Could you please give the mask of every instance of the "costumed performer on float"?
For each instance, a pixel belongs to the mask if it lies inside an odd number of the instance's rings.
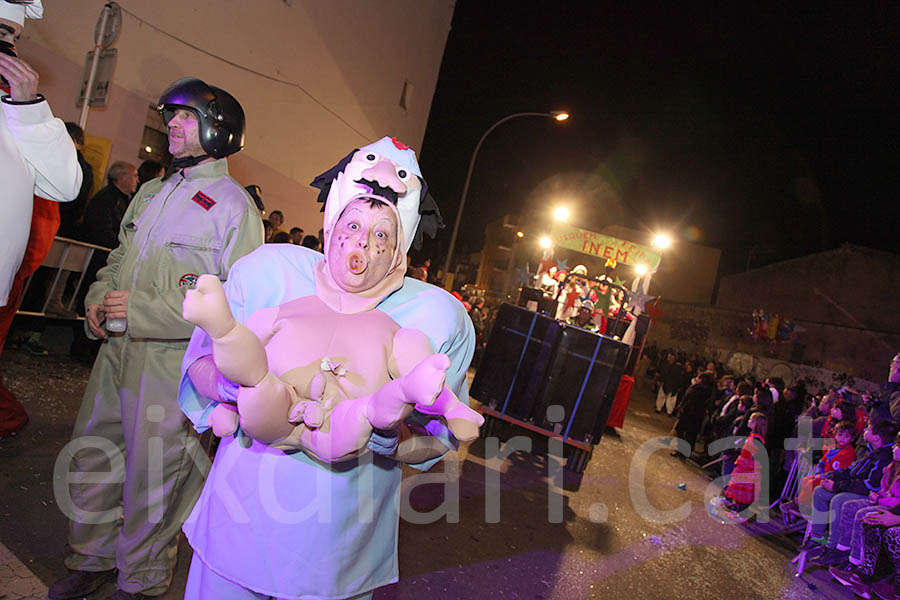
[[[257,598],[259,593],[283,598],[367,598],[374,589],[398,580],[397,543],[402,461],[425,471],[457,444],[441,420],[415,412],[393,431],[373,431],[366,445],[371,451],[351,460],[327,465],[303,452],[288,454],[246,436],[241,429],[221,441],[203,491],[184,529],[194,552],[185,598]],[[236,321],[244,323],[254,312],[308,296],[326,297],[328,306],[349,314],[374,309],[388,315],[398,326],[423,332],[435,351],[449,356],[446,384],[462,402],[467,402],[466,372],[474,350],[474,330],[461,304],[443,289],[405,277],[400,288],[391,292],[379,288],[374,295],[342,293],[328,286],[320,290],[322,271],[316,271],[324,256],[299,245],[264,245],[233,266],[224,290]],[[352,153],[312,183],[326,202],[326,223],[333,223],[352,198],[364,193],[386,198],[395,192],[406,247],[424,232],[434,235],[441,219],[425,187],[413,152],[395,140],[385,138]],[[196,329],[183,364],[179,402],[199,432],[208,428],[208,419],[221,401],[235,402],[239,387],[216,374],[210,339],[202,330]],[[366,332],[353,332],[361,341]]]

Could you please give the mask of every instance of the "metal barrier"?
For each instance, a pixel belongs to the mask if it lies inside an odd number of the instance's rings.
[[[62,277],[63,272],[79,274],[77,283],[65,308],[70,312],[84,282],[86,272],[96,251],[110,252],[109,248],[57,236],[54,240],[49,252],[41,266],[57,270],[47,290],[39,312],[23,310],[17,310],[17,314],[41,317],[67,318],[83,320],[80,316],[72,317],[47,313],[47,309],[52,299],[60,297],[63,290],[59,286],[65,286],[68,279]],[[35,275],[31,275],[26,282],[22,294],[23,299]]]

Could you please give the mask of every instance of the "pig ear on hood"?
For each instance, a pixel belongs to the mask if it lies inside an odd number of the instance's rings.
[[[353,156],[359,149],[354,149],[329,170],[315,177],[310,186],[320,190],[317,199],[321,206],[320,212],[325,212],[325,204],[332,184],[339,174],[343,172],[346,167],[350,162]]]
[[[433,239],[435,238],[438,230],[445,227],[443,220],[436,202],[428,191],[426,182],[420,176],[421,187],[422,185],[419,209],[420,219],[412,244],[415,249],[420,249],[424,238],[426,234]]]

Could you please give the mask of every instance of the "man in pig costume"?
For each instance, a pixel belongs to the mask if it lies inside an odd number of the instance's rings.
[[[374,429],[366,444],[371,451],[331,465],[302,452],[288,454],[245,435],[242,429],[222,439],[203,492],[183,530],[195,550],[185,598],[258,598],[260,594],[282,598],[369,598],[373,589],[397,581],[397,539],[402,461],[425,471],[456,443],[442,421],[414,411],[404,422],[389,430]],[[435,232],[440,217],[428,196],[413,152],[398,141],[386,138],[355,151],[313,182],[325,200],[326,257],[300,246],[276,245],[261,248],[234,265],[224,290],[235,321],[255,327],[248,317],[258,311],[312,296],[342,318],[374,310],[389,317],[402,331],[419,330],[432,347],[427,350],[447,355],[446,386],[464,403],[467,398],[465,374],[474,348],[474,331],[460,304],[446,292],[422,282],[403,278],[407,248],[422,231]],[[212,360],[210,337],[196,329],[183,364],[179,401],[199,431],[207,428],[211,415],[222,414],[221,404],[236,400],[238,386],[219,375]],[[282,375],[296,367],[311,381],[313,372],[324,374],[327,389],[341,389],[341,397],[355,398],[354,378],[364,377],[374,381],[385,375],[357,374],[343,356],[331,356],[288,367],[270,355],[268,368]],[[390,347],[373,363],[386,364],[402,380],[416,364],[391,364]],[[372,230],[362,255],[348,251],[348,245],[360,229]],[[297,346],[309,343],[307,332],[297,332]],[[360,201],[360,197],[381,198],[388,206]],[[391,224],[399,216],[393,243],[400,248],[391,249]],[[344,269],[327,268],[328,261],[343,260]],[[369,332],[353,331],[362,346]],[[365,269],[353,263],[365,260]]]

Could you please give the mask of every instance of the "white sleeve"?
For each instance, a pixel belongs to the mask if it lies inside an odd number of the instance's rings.
[[[23,104],[13,104],[5,95],[0,103],[10,133],[25,160],[35,172],[35,194],[46,199],[59,202],[71,201],[77,197],[80,191],[83,174],[77,159],[75,147],[62,121],[54,117],[47,102],[40,96],[38,102]]]

